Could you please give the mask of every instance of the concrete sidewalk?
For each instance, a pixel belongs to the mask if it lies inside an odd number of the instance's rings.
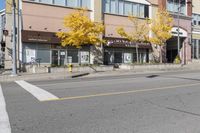
[[[35,74],[19,73],[18,76],[11,76],[11,74],[1,75],[0,76],[0,82],[10,82],[18,80],[26,80],[30,81],[35,80],[33,81],[46,80],[61,79],[69,79],[75,77],[77,77],[89,74],[90,73],[79,72],[76,72],[72,73],[45,73]]]
[[[30,81],[35,80],[33,81],[46,80],[63,79],[67,79],[76,78],[81,76],[90,77],[95,77],[112,76],[123,75],[144,74],[168,72],[175,72],[179,71],[184,73],[185,71],[200,70],[200,65],[196,66],[192,64],[191,66],[189,65],[184,66],[178,65],[169,65],[169,67],[164,67],[167,65],[145,65],[137,66],[133,69],[116,69],[110,70],[110,69],[103,71],[92,71],[94,70],[88,71],[81,71],[70,73],[66,71],[57,72],[49,73],[38,73],[34,74],[28,73],[19,73],[19,75],[17,76],[10,76],[12,72],[8,72],[5,74],[4,75],[0,74],[0,82],[9,82],[19,80],[26,80]]]

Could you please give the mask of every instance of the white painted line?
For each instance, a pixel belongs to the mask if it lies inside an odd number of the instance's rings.
[[[22,81],[14,81],[23,88],[30,93],[40,101],[44,101],[50,99],[59,99],[59,98],[52,94],[40,88],[25,81],[21,80]]]
[[[0,133],[11,133],[11,129],[8,115],[6,109],[6,105],[5,100],[3,94],[2,88],[0,84]]]

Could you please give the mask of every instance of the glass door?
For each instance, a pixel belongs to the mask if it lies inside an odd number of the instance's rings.
[[[65,60],[66,54],[65,50],[60,50],[60,60],[59,65],[64,66],[65,64]]]
[[[58,52],[59,54],[58,50],[52,50],[52,65],[54,66],[58,66],[59,64],[59,56]]]

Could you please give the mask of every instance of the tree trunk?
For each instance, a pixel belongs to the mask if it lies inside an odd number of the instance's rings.
[[[137,64],[139,64],[139,58],[138,49],[138,45],[136,43],[136,52],[137,60]]]
[[[163,59],[162,52],[162,46],[160,44],[160,63],[163,63]]]

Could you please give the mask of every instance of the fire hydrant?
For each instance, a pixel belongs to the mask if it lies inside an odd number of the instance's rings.
[[[68,71],[71,72],[72,72],[72,68],[73,66],[74,65],[70,64],[68,66]]]

